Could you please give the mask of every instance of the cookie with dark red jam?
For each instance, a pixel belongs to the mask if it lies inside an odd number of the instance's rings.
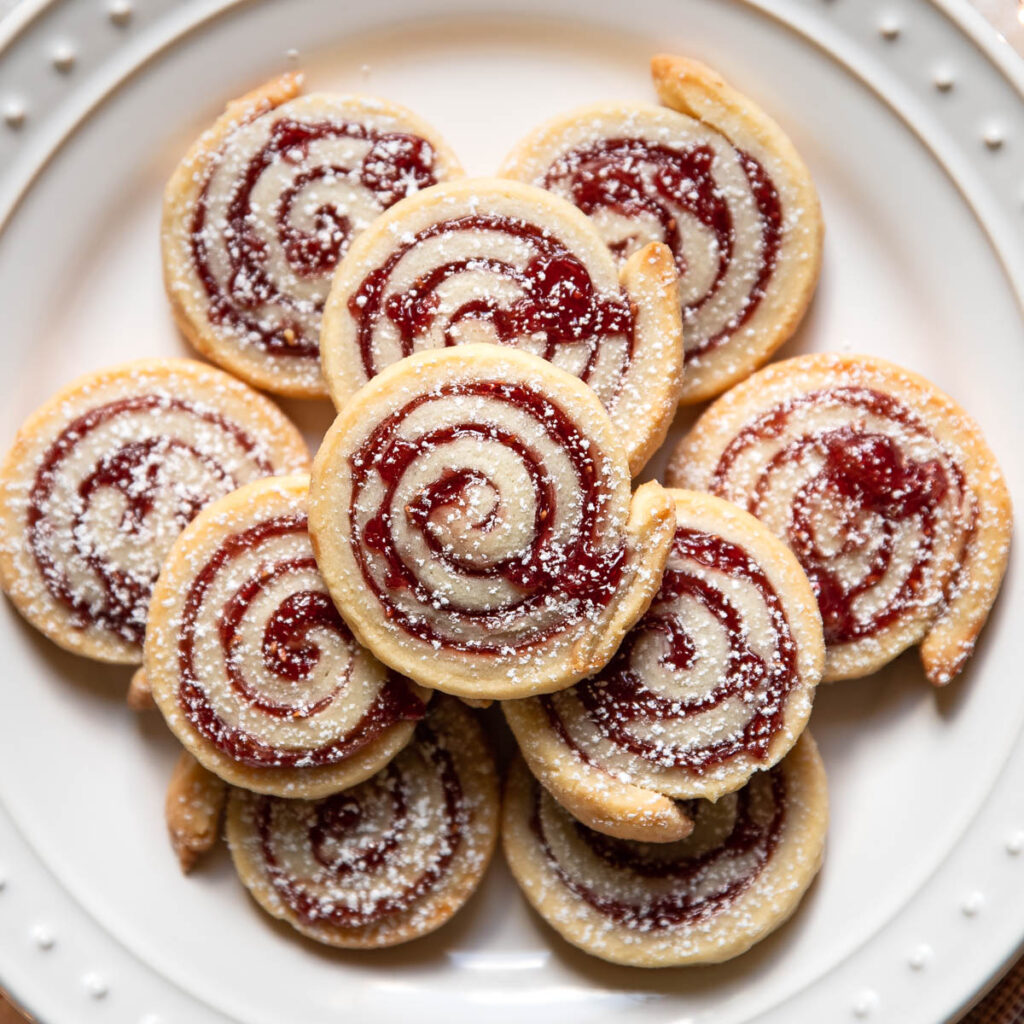
[[[239,876],[261,907],[316,941],[343,948],[380,948],[416,939],[440,927],[466,903],[480,881],[492,857],[498,831],[499,783],[493,755],[474,713],[453,699],[439,698],[417,728],[413,740],[384,770],[356,787],[317,801],[285,800],[234,789],[229,796],[226,835]]]
[[[614,963],[648,968],[722,962],[739,955],[777,929],[793,914],[822,864],[828,817],[828,798],[824,768],[811,735],[806,731],[786,758],[770,770],[756,773],[743,789],[712,802],[704,800],[689,802],[686,809],[695,824],[690,836],[675,842],[654,844],[609,837],[576,821],[533,777],[522,760],[516,759],[508,778],[502,812],[502,836],[505,855],[514,876],[533,907],[564,939],[590,954]]]
[[[140,663],[151,591],[165,556],[176,537],[203,506],[258,477],[307,470],[310,458],[300,433],[272,402],[225,373],[189,360],[151,359],[124,364],[80,378],[48,401],[23,425],[0,471],[0,583],[19,611],[38,629],[66,649],[105,662]]]
[[[644,247],[619,267],[591,222],[569,203],[541,189],[500,179],[466,179],[429,189],[394,206],[357,240],[340,266],[326,307],[321,344],[324,373],[336,406],[342,410],[358,388],[397,360],[421,350],[487,341],[526,350],[579,377],[595,391],[623,437],[631,471],[637,473],[661,443],[672,420],[682,386],[683,346],[679,308],[675,299],[676,273],[669,250],[659,243]]]
[[[434,130],[411,112],[387,101],[363,96],[301,95],[302,75],[288,74],[229,104],[224,114],[199,137],[170,180],[165,193],[162,234],[165,285],[179,326],[197,350],[252,384],[282,394],[311,398],[326,395],[319,362],[319,336],[323,306],[335,267],[353,239],[383,211],[414,191],[462,174],[456,157]]]
[[[742,505],[790,546],[810,579],[820,606],[827,646],[825,679],[859,678],[878,669],[910,646],[918,645],[927,677],[935,685],[945,684],[963,668],[995,600],[1007,565],[1012,526],[1011,504],[1003,475],[977,424],[953,400],[919,375],[872,356],[805,355],[764,369],[711,405],[678,448],[668,474],[672,485],[706,490]]]
[[[502,704],[527,764],[552,795],[576,817],[595,830],[626,839],[667,843],[687,836],[693,827],[685,801],[701,798],[713,800],[742,787],[755,771],[772,767],[791,749],[806,725],[825,658],[821,621],[811,586],[792,553],[752,516],[726,501],[693,491],[668,491],[675,504],[675,537],[659,592],[606,668],[567,691]]]
[[[357,642],[337,612],[315,562],[307,527],[308,476],[259,480],[207,507],[174,544],[156,586],[146,635],[145,670],[152,695],[173,733],[205,768],[234,785],[279,796],[316,798],[361,782],[383,767],[411,739],[416,723],[424,717],[429,692],[387,669]]]
[[[587,214],[620,260],[627,260],[640,247],[656,240],[669,246],[680,275],[677,298],[682,311],[687,369],[681,400],[692,403],[718,394],[756,369],[795,331],[811,299],[818,278],[822,245],[822,221],[816,191],[807,169],[788,138],[767,114],[703,63],[663,54],[652,59],[652,74],[662,107],[638,103],[607,103],[580,109],[547,122],[525,138],[507,158],[501,174],[552,190]]]
[[[629,468],[618,434],[593,391],[573,375],[534,355],[490,343],[417,353],[376,375],[342,410],[316,456],[311,487],[310,527],[317,559],[337,606],[357,637],[385,663],[423,684],[462,697],[489,699],[513,698],[561,689],[602,668],[656,593],[675,527],[671,500],[656,482],[631,491]]]

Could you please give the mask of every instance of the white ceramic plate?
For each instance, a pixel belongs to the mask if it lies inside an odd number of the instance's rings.
[[[81,372],[133,355],[184,353],[161,292],[157,234],[161,186],[190,139],[228,99],[288,66],[303,65],[316,87],[378,92],[415,108],[442,129],[472,172],[488,173],[525,129],[558,111],[599,98],[652,98],[645,63],[653,50],[675,50],[706,59],[778,117],[808,160],[820,187],[829,229],[824,274],[813,310],[786,355],[810,349],[859,350],[888,356],[937,380],[981,420],[1023,510],[1024,252],[1024,71],[1013,55],[964,5],[948,0],[588,0],[437,0],[428,15],[415,1],[232,0],[28,0],[0,28],[0,437],[5,445],[23,417],[60,385]],[[388,953],[351,955],[318,949],[262,914],[237,882],[223,851],[191,880],[180,877],[165,840],[161,796],[175,749],[158,720],[133,717],[122,704],[128,672],[81,662],[38,637],[5,605],[0,611],[0,976],[15,998],[46,1022],[300,1022],[418,1020],[739,1022],[877,1021],[932,1024],[953,1014],[1017,948],[1024,934],[1024,691],[1016,610],[1024,606],[1019,546],[1001,599],[968,672],[945,692],[930,691],[912,653],[874,679],[826,688],[812,719],[830,774],[834,812],[825,870],[791,923],[747,956],[720,968],[650,972],[610,967],[570,949],[528,910],[499,862],[465,912],[430,939]],[[313,435],[329,421],[325,405],[289,406]]]

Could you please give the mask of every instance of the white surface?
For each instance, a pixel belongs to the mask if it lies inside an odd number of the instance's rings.
[[[18,128],[0,121],[1,439],[53,390],[80,372],[133,355],[183,352],[161,292],[157,238],[161,186],[189,141],[227,99],[290,65],[294,47],[314,86],[376,92],[411,106],[439,126],[472,172],[488,173],[524,130],[557,111],[602,97],[652,98],[645,61],[656,50],[678,50],[707,60],[778,116],[819,182],[829,231],[820,292],[799,336],[782,355],[819,348],[884,354],[935,379],[980,419],[1024,510],[1022,381],[1024,377],[1024,72],[978,16],[963,18],[980,41],[970,41],[939,0],[632,0],[626,5],[565,0],[438,0],[428,18],[412,0],[349,4],[331,0],[148,0],[115,20],[101,0],[23,4],[0,28],[0,116],[23,111]],[[246,1024],[410,1019],[658,1022],[807,1022],[855,1020],[932,1024],[955,1011],[1024,939],[1024,744],[1024,691],[1013,611],[1024,605],[1019,546],[999,604],[965,677],[940,694],[929,690],[912,653],[873,679],[821,691],[812,722],[830,773],[833,815],[826,868],[793,921],[750,954],[723,967],[649,973],[604,965],[572,950],[530,913],[499,862],[467,909],[434,937],[395,951],[355,955],[318,949],[260,913],[236,880],[223,850],[191,880],[180,877],[163,835],[162,794],[174,747],[157,719],[135,719],[121,703],[128,673],[65,656],[0,607],[0,643],[6,665],[0,699],[0,977],[18,1000],[50,1024],[245,1020]],[[325,404],[287,404],[314,433],[330,420]],[[440,11],[518,11],[449,20]]]

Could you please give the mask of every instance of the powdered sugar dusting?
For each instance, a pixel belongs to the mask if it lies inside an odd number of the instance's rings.
[[[677,298],[683,317],[688,377],[682,393],[693,400],[714,394],[763,361],[791,333],[816,278],[820,251],[818,210],[809,176],[774,125],[753,104],[716,122],[716,110],[736,102],[719,98],[720,82],[706,75],[700,84],[712,97],[697,117],[671,109],[640,104],[604,104],[570,112],[539,127],[515,148],[502,173],[554,191],[588,215],[621,261],[651,240],[668,244],[680,273]],[[658,82],[665,104],[673,104],[672,89]]]
[[[758,387],[757,376],[713,407],[682,447],[676,478],[742,504],[792,547],[815,588],[829,646],[830,676],[863,675],[921,638],[952,609],[966,607],[976,623],[954,631],[928,664],[933,682],[944,683],[963,665],[1004,570],[1009,538],[1009,503],[999,470],[973,425],[953,403],[930,385],[892,365],[863,357],[800,357],[767,372],[769,387]]]
[[[253,393],[251,406],[244,400],[249,390],[222,375],[172,361],[149,361],[99,375],[59,395],[23,431],[5,474],[3,499],[11,529],[6,537],[7,555],[18,566],[16,578],[7,582],[12,595],[32,620],[58,614],[68,635],[57,638],[72,644],[76,633],[100,636],[114,650],[139,654],[151,590],[165,556],[176,536],[205,504],[253,478],[301,467],[306,458],[292,426]]]
[[[609,830],[615,835],[616,817],[634,785],[674,798],[716,797],[739,788],[754,771],[771,765],[787,752],[804,728],[821,667],[821,632],[809,588],[798,578],[780,593],[772,581],[791,560],[773,540],[761,562],[737,542],[745,532],[759,538],[759,527],[736,509],[730,520],[727,506],[687,492],[675,492],[677,525],[674,545],[659,591],[647,613],[631,631],[606,669],[573,688],[535,700],[551,733],[538,743],[539,722],[512,703],[505,712],[533,767],[558,799],[569,779],[588,793],[587,806],[605,804]],[[714,532],[706,532],[714,521],[721,523]],[[605,831],[597,818],[590,824]],[[797,629],[789,623],[795,611]]]
[[[210,506],[178,544],[171,559],[171,577],[157,592],[157,611],[147,639],[147,663],[152,671],[154,694],[164,709],[173,709],[172,729],[193,730],[229,760],[258,768],[306,768],[336,765],[358,753],[364,758],[403,722],[421,719],[425,706],[412,683],[390,672],[356,642],[336,611],[316,566],[307,529],[305,478],[258,481],[223,502]],[[384,744],[378,764],[393,753],[393,744]],[[362,778],[378,765],[371,761]]]
[[[397,207],[371,231],[343,267],[333,291],[324,333],[325,371],[337,401],[399,359],[424,349],[476,342],[510,344],[544,358],[589,383],[627,437],[637,436],[645,446],[663,416],[643,387],[651,383],[642,369],[652,361],[660,366],[656,387],[681,376],[681,361],[675,351],[679,338],[668,328],[672,299],[668,291],[621,287],[612,257],[586,222],[542,191],[486,179],[443,186]],[[658,329],[644,330],[645,318],[652,318]],[[625,415],[636,404],[641,412],[636,418]]]
[[[549,689],[557,686],[560,672],[583,674],[572,662],[574,643],[605,636],[618,603],[632,593],[652,591],[662,559],[632,549],[626,529],[630,503],[628,469],[610,439],[610,428],[592,394],[536,357],[481,345],[413,356],[359,395],[321,451],[314,471],[312,528],[319,551],[345,568],[344,580],[327,579],[346,614],[381,657],[422,679],[420,663],[404,668],[404,652],[427,653],[431,661],[479,666],[479,697],[514,693],[518,675],[533,672]],[[352,595],[365,587],[376,597],[385,622]],[[372,637],[387,631],[396,647],[381,653]],[[569,663],[544,675],[538,666],[561,657]],[[497,693],[486,689],[496,676],[508,680]],[[558,394],[564,380],[574,385],[570,396]]]
[[[505,812],[506,847],[515,876],[541,914],[568,939],[593,954],[615,962],[654,966],[720,960],[741,951],[787,917],[819,866],[825,822],[821,806],[822,767],[816,755],[803,746],[775,768],[755,775],[744,789],[715,802],[695,801],[687,805],[696,825],[690,836],[678,842],[649,844],[609,838],[578,823],[518,766],[514,771]]]
[[[622,106],[566,119],[562,133],[549,130],[524,159],[532,182],[566,198],[592,218],[613,251],[622,261],[645,244],[657,240],[670,246],[680,272],[679,297],[683,312],[688,362],[729,341],[748,322],[773,281],[784,218],[779,193],[760,163],[711,127],[677,113],[656,108]]]
[[[469,895],[489,862],[496,830],[496,773],[469,711],[441,700],[418,729],[414,741],[372,780],[317,802],[281,800],[234,791],[236,805],[228,832],[242,877],[271,912],[323,941],[339,945],[366,946],[385,945],[431,931],[448,918]]]
[[[241,373],[244,365],[259,365],[272,379],[276,366],[288,378],[287,387],[319,388],[318,343],[321,315],[334,269],[353,239],[394,202],[457,172],[452,160],[424,135],[425,127],[402,109],[367,98],[315,95],[262,106],[233,122],[220,122],[209,139],[208,150],[183,185],[187,196],[170,192],[165,254],[175,269],[171,292],[195,321],[194,328]]]

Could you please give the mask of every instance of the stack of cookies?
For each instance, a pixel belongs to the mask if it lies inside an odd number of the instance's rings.
[[[2,469],[0,579],[18,610],[57,644],[100,661],[140,664],[128,694],[133,707],[157,707],[183,748],[166,797],[170,838],[185,871],[225,832],[239,876],[261,906],[315,940],[351,949],[389,946],[428,934],[463,906],[485,873],[500,833],[511,871],[536,911],[571,943],[612,962],[654,967],[721,961],[740,954],[791,916],[822,863],[828,812],[825,770],[807,726],[819,681],[863,677],[918,644],[927,678],[944,685],[962,669],[996,597],[1007,560],[1012,518],[1003,475],[977,427],[952,400],[915,374],[873,357],[807,355],[759,369],[796,329],[815,289],[821,260],[822,222],[814,184],[791,143],[767,115],[701,63],[665,55],[651,62],[659,104],[605,103],[545,123],[516,146],[495,178],[467,178],[445,141],[413,113],[372,97],[301,95],[301,77],[290,74],[236,101],[196,143],[168,184],[162,233],[165,280],[175,317],[190,342],[223,370],[183,359],[146,359],[96,373],[59,393],[24,425]],[[334,402],[338,415],[311,462],[298,431],[258,389]],[[717,397],[676,450],[665,482],[632,483],[662,444],[679,405]],[[492,741],[504,718],[519,751],[500,769]]]

